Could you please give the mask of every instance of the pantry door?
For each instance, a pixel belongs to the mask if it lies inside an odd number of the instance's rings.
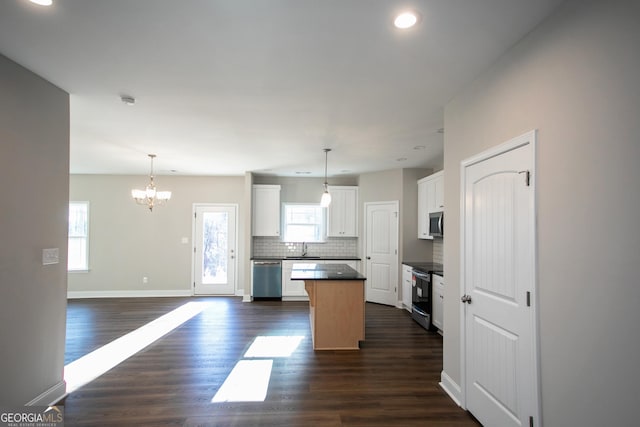
[[[193,258],[194,262],[193,270],[194,278],[194,295],[234,295],[236,287],[237,253],[236,243],[237,239],[237,207],[233,205],[202,205],[196,204],[194,208],[194,254]]]
[[[365,203],[365,223],[366,287],[366,301],[395,306],[398,305],[397,291],[398,283],[398,268],[399,264],[398,251],[399,222],[398,218],[399,204],[396,200],[391,202],[379,202]]]
[[[532,131],[462,163],[462,249],[462,297],[460,301],[463,319],[464,357],[463,367],[466,408],[485,426],[539,426],[541,422],[538,397],[536,324],[535,215],[535,132]]]

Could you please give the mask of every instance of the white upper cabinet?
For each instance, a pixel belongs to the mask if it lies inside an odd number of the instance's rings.
[[[252,198],[252,236],[280,236],[280,185],[253,185]]]
[[[358,233],[358,186],[329,186],[329,190],[332,200],[328,208],[327,215],[328,224],[327,235],[330,237],[357,237]]]
[[[441,211],[444,209],[444,192],[443,171],[441,171],[421,179],[418,182],[418,239],[433,239],[429,234],[429,213]]]
[[[424,178],[418,181],[418,239],[432,239],[429,235],[429,217],[427,208],[428,204],[428,194],[427,190],[428,186],[428,182]]]

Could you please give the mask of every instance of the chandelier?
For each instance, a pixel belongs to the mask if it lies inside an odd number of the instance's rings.
[[[131,195],[138,204],[147,206],[151,212],[153,210],[154,206],[162,204],[171,198],[171,191],[158,191],[154,183],[153,166],[153,161],[156,156],[155,154],[148,154],[151,160],[150,181],[145,190],[133,189],[131,191]]]

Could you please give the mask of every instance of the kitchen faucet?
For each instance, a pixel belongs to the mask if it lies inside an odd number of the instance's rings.
[[[307,246],[305,242],[302,242],[302,257],[305,257],[307,254]]]

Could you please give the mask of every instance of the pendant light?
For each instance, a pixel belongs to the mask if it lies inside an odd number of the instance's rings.
[[[330,205],[331,201],[331,195],[328,190],[327,173],[328,153],[332,150],[328,148],[324,148],[325,156],[325,172],[324,191],[322,195],[321,201],[320,203],[321,207],[327,207]]]
[[[131,192],[133,198],[138,204],[147,206],[151,212],[153,211],[153,207],[168,201],[171,197],[171,191],[157,191],[154,181],[153,166],[153,161],[156,156],[155,154],[148,154],[151,160],[150,181],[144,190],[134,189]]]

